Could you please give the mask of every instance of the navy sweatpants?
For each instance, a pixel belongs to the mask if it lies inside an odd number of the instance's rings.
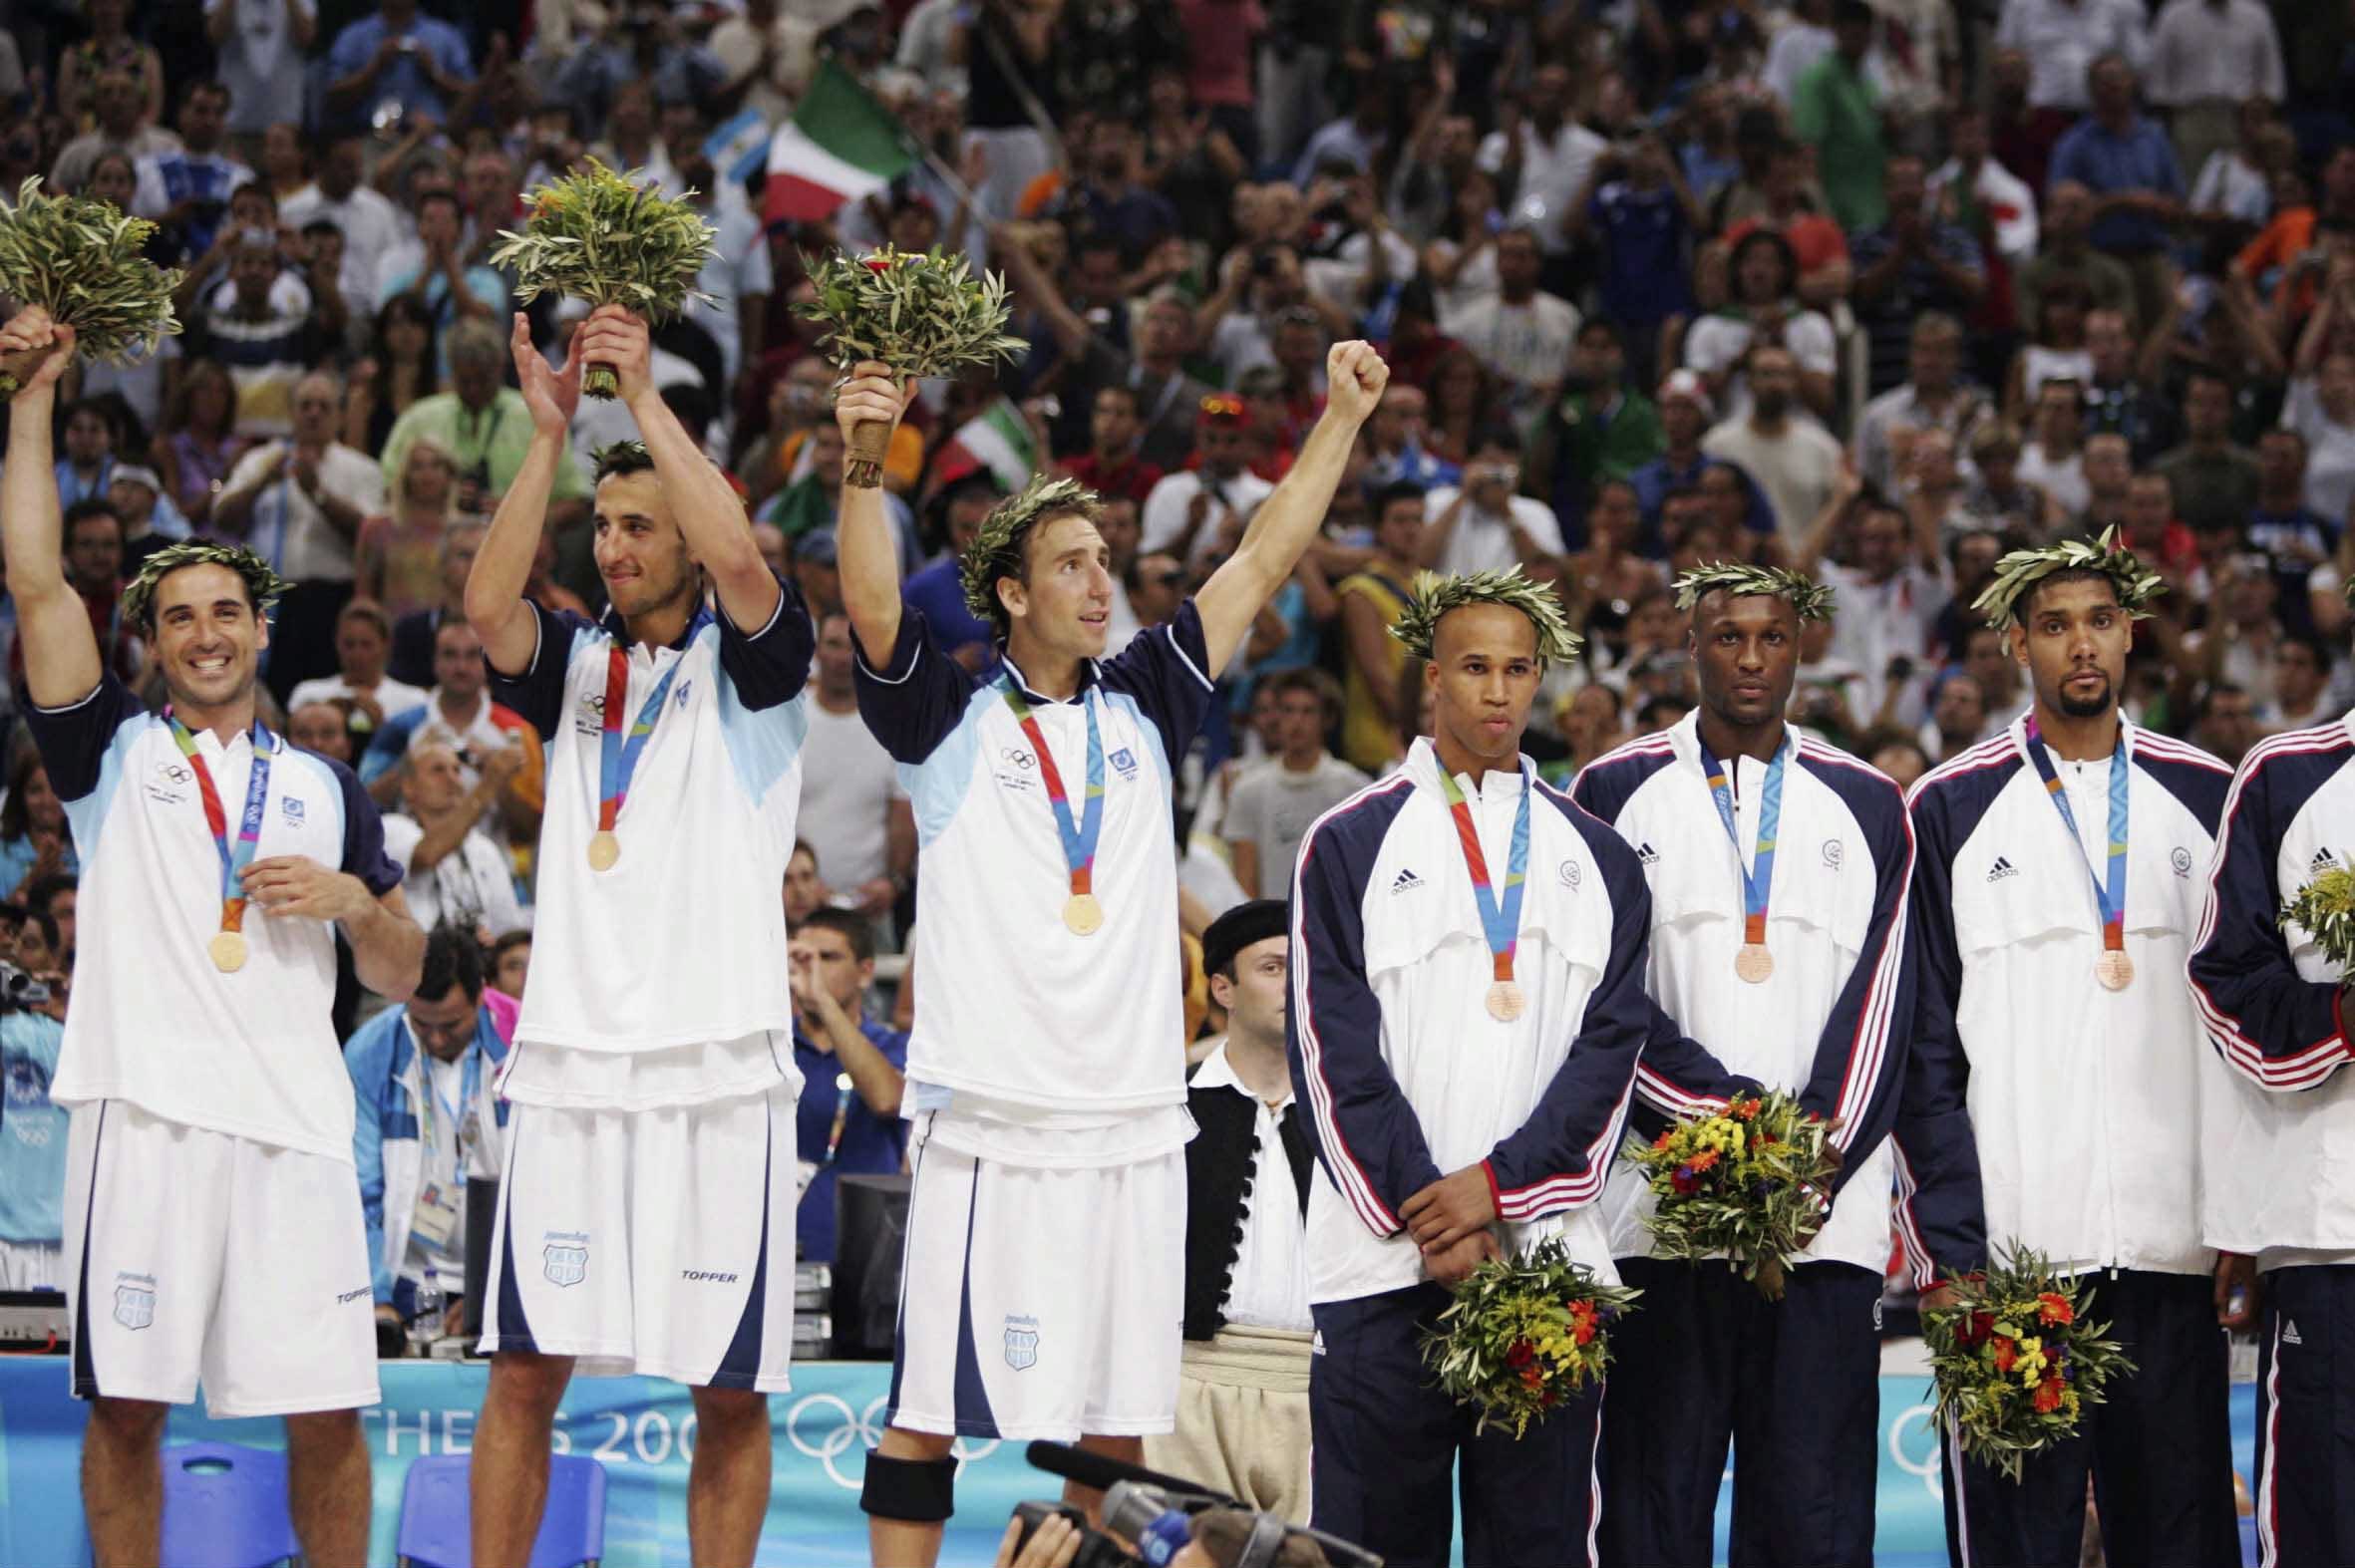
[[[1322,1347],[1311,1361],[1312,1525],[1382,1555],[1391,1568],[1446,1568],[1450,1558],[1456,1471],[1460,1460],[1466,1568],[1566,1568],[1593,1564],[1594,1458],[1601,1391],[1592,1390],[1554,1411],[1517,1440],[1495,1427],[1476,1437],[1476,1417],[1438,1390],[1422,1359],[1422,1337],[1451,1299],[1444,1287],[1427,1285],[1313,1308]]]
[[[2260,1325],[2255,1503],[2261,1568],[2336,1568],[2355,1561],[2355,1266],[2309,1266],[2277,1269],[2264,1275],[2264,1307]]]
[[[1813,1263],[1791,1270],[1784,1300],[1771,1303],[1726,1263],[1621,1259],[1618,1270],[1644,1296],[1616,1330],[1601,1453],[1604,1501],[1599,1552],[1605,1568],[1711,1568],[1713,1519],[1730,1440],[1736,1457],[1729,1560],[1736,1568],[1871,1568],[1876,1477],[1879,1276],[1846,1263]]]
[[[2020,1483],[1961,1455],[1946,1439],[1944,1504],[1950,1561],[1956,1568],[2074,1568],[2080,1559],[2089,1472],[2109,1562],[2139,1568],[2214,1568],[2240,1561],[2228,1432],[2228,1343],[2215,1320],[2211,1277],[2127,1270],[2092,1277],[2088,1315],[2106,1324],[2138,1371],[2110,1382],[2104,1403],[2087,1407],[2075,1437],[2027,1460]]]

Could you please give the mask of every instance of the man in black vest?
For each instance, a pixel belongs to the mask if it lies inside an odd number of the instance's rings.
[[[1309,1370],[1312,1331],[1302,1234],[1312,1155],[1293,1098],[1285,1051],[1289,912],[1283,900],[1263,899],[1242,903],[1213,922],[1203,936],[1203,960],[1213,999],[1228,1012],[1229,1034],[1191,1074],[1188,1104],[1199,1131],[1186,1148],[1188,1203],[1181,1379],[1175,1433],[1146,1438],[1146,1464],[1229,1493],[1253,1507],[1305,1523],[1309,1504]]]

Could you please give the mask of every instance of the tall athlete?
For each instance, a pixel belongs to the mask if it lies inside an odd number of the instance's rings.
[[[799,597],[764,564],[738,496],[656,393],[645,324],[615,306],[586,318],[561,374],[548,369],[516,316],[512,351],[534,435],[467,582],[466,611],[485,646],[498,698],[532,723],[549,748],[533,963],[502,1092],[514,1104],[484,1319],[493,1369],[475,1448],[472,1525],[476,1561],[513,1564],[527,1557],[544,1501],[550,1421],[571,1373],[659,1375],[691,1386],[699,1427],[686,1508],[693,1561],[716,1568],[751,1563],[770,1492],[767,1394],[789,1387],[799,1095],[778,888],[794,841],[814,629]],[[643,439],[599,456],[593,553],[611,607],[598,624],[541,609],[522,598],[586,362],[611,364]]]
[[[1260,504],[1231,555],[1174,618],[1106,658],[1107,621],[1115,589],[1094,495],[1073,481],[1037,482],[993,511],[963,558],[967,602],[1003,638],[1004,675],[984,683],[945,656],[899,593],[894,539],[876,489],[844,488],[840,542],[843,596],[858,639],[860,713],[903,768],[919,827],[924,908],[914,958],[925,979],[909,1048],[905,1104],[918,1123],[889,1428],[868,1464],[863,1495],[875,1563],[893,1568],[933,1562],[952,1501],[954,1435],[1064,1438],[1134,1462],[1145,1434],[1172,1430],[1178,1383],[1187,1134],[1171,811],[1173,771],[1255,616],[1317,533],[1360,427],[1382,395],[1388,370],[1367,344],[1343,343],[1328,355],[1329,403],[1284,481]],[[897,421],[905,398],[879,366],[862,365],[837,405],[844,435],[862,420]]]
[[[1803,575],[1777,569],[1715,563],[1690,569],[1676,583],[1679,606],[1689,611],[1701,706],[1669,731],[1625,746],[1581,772],[1572,794],[1635,847],[1651,892],[1650,994],[1725,1066],[1792,1094],[1834,1125],[1829,1141],[1843,1156],[1832,1211],[1774,1304],[1722,1263],[1654,1259],[1643,1220],[1653,1204],[1641,1171],[1621,1164],[1606,1191],[1614,1254],[1625,1281],[1643,1290],[1642,1308],[1615,1331],[1611,1399],[1605,1407],[1603,1560],[1636,1568],[1706,1568],[1713,1560],[1713,1517],[1730,1437],[1736,1450],[1733,1555],[1745,1564],[1870,1568],[1877,1472],[1878,1317],[1893,1159],[1886,1147],[1913,1001],[1903,913],[1914,851],[1902,793],[1891,780],[1786,725],[1804,623],[1829,618],[1831,594]]]
[[[2282,931],[2278,912],[2306,881],[2326,869],[2355,867],[2355,716],[2273,737],[2251,750],[2233,781],[2188,975],[2214,1048],[2242,1080],[2235,1139],[2206,1173],[2209,1243],[2255,1256],[2262,1281],[2255,1517],[2264,1566],[2355,1563],[2355,1456],[2342,1441],[2351,1390],[2334,1354],[2355,1335],[2355,1186],[2341,1173],[2355,1144],[2355,1081],[2340,1071],[2351,1060],[2347,985],[2305,930]]]
[[[2233,1091],[2182,981],[2230,772],[2212,757],[2131,724],[2119,711],[2133,626],[2160,582],[2107,535],[2008,554],[1976,607],[2002,630],[2030,679],[2033,706],[2001,734],[1926,775],[1910,795],[1918,855],[1907,918],[1917,947],[1915,1029],[1897,1125],[1899,1232],[1921,1288],[1932,1291],[1940,1270],[1978,1267],[1989,1246],[2026,1245],[2090,1282],[2091,1312],[2108,1323],[2139,1370],[2088,1411],[2077,1437],[2028,1459],[2020,1483],[1959,1454],[1948,1435],[1944,1492],[1950,1556],[1958,1566],[2075,1562],[2090,1472],[2111,1561],[2201,1568],[2237,1560],[2226,1408],[2227,1348],[2217,1306],[2246,1276],[2247,1259],[2219,1258],[2200,1237],[2199,1186],[2214,1152],[2201,1144]]]
[[[1320,1349],[1311,1366],[1313,1523],[1407,1568],[1449,1562],[1455,1475],[1463,1460],[1465,1561],[1474,1568],[1593,1560],[1598,1387],[1518,1438],[1487,1431],[1431,1385],[1420,1346],[1455,1285],[1483,1260],[1556,1236],[1604,1278],[1614,1278],[1599,1199],[1658,1013],[1642,990],[1650,906],[1636,854],[1595,817],[1539,782],[1518,744],[1546,665],[1576,651],[1553,595],[1512,570],[1445,579],[1425,573],[1395,634],[1425,666],[1435,720],[1396,774],[1322,815],[1304,838],[1293,882],[1289,1058],[1321,1159],[1306,1222],[1310,1296]]]
[[[377,1402],[371,1272],[352,1149],[353,1101],[330,1019],[335,979],[334,925],[350,940],[362,982],[398,1002],[417,984],[425,938],[408,914],[375,807],[349,771],[272,736],[256,720],[256,670],[281,580],[252,552],[203,542],[153,555],[124,594],[123,613],[148,641],[170,703],[155,716],[103,665],[86,607],[61,569],[62,524],[49,445],[56,383],[70,359],[75,334],[33,306],[0,327],[0,353],[51,351],[13,399],[0,515],[32,706],[28,719],[83,865],[75,994],[52,1098],[72,1107],[64,1252],[74,1321],[73,1392],[93,1402],[83,1449],[83,1494],[96,1559],[103,1567],[159,1563],[163,1475],[158,1454],[168,1407],[203,1393],[214,1416],[285,1416],[292,1518],[309,1561],[341,1568],[365,1559],[371,1477],[357,1411]]]

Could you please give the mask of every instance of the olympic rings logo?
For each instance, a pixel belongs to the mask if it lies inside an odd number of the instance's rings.
[[[1943,1498],[1943,1462],[1933,1405],[1917,1404],[1899,1412],[1889,1424],[1886,1441],[1890,1460],[1897,1468],[1918,1477],[1931,1498]],[[1919,1427],[1922,1437],[1909,1438],[1908,1433]]]
[[[786,1417],[786,1434],[799,1452],[820,1462],[836,1485],[847,1490],[858,1490],[861,1484],[864,1454],[879,1444],[884,1427],[887,1396],[878,1396],[858,1411],[836,1394],[813,1394],[795,1401]],[[959,1438],[952,1444],[951,1455],[964,1462],[979,1459],[998,1447],[998,1440]],[[822,1413],[811,1417],[827,1421],[821,1439],[815,1442],[801,1431],[801,1421],[815,1407]],[[860,1479],[845,1475],[838,1461],[854,1448],[860,1456]]]
[[[1036,759],[1030,751],[1015,748],[1001,748],[1000,755],[1001,760],[1027,772],[1036,766]]]

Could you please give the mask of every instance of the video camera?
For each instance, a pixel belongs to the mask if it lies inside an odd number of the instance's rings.
[[[51,1000],[51,988],[48,983],[5,961],[0,961],[0,1013],[34,1011],[45,1007]]]
[[[1102,1530],[1089,1528],[1081,1510],[1061,1503],[1022,1502],[1012,1516],[1023,1523],[1016,1555],[1045,1520],[1059,1513],[1081,1530],[1081,1546],[1071,1568],[1126,1568],[1137,1563],[1166,1568],[1192,1538],[1197,1516],[1214,1509],[1239,1509],[1253,1515],[1248,1537],[1231,1568],[1271,1568],[1286,1541],[1298,1536],[1317,1544],[1331,1568],[1382,1568],[1382,1558],[1362,1548],[1316,1530],[1291,1524],[1276,1514],[1253,1510],[1237,1499],[1184,1479],[1125,1463],[1073,1445],[1033,1440],[1024,1455],[1032,1466],[1105,1493]],[[1134,1552],[1121,1544],[1123,1540],[1135,1543]]]

